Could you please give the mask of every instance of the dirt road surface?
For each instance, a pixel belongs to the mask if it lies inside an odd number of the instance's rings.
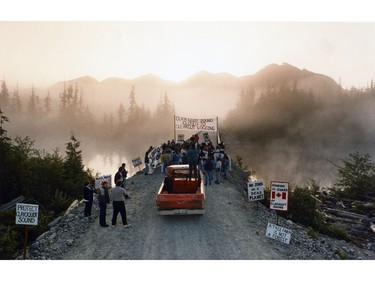
[[[206,187],[206,213],[202,215],[168,216],[162,216],[158,214],[155,202],[157,192],[163,179],[159,169],[152,175],[144,176],[141,172],[129,179],[128,183],[130,199],[126,201],[128,222],[133,225],[129,228],[123,228],[119,217],[115,228],[103,228],[99,226],[98,219],[91,223],[87,232],[75,242],[75,246],[65,253],[62,259],[71,260],[273,260],[288,259],[286,249],[281,243],[265,236],[267,221],[261,218],[264,209],[255,209],[254,204],[247,201],[242,189],[244,183],[235,178],[218,184],[214,183]],[[110,204],[107,213],[107,223],[110,224],[112,213],[112,208]]]

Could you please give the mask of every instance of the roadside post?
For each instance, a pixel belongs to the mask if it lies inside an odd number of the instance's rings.
[[[38,225],[38,221],[39,205],[31,204],[17,203],[16,206],[16,219],[15,223],[20,225],[24,225],[24,249],[23,258],[25,261],[26,257],[28,238],[28,226],[31,225]]]
[[[285,182],[271,181],[271,186],[270,205],[270,209],[275,210],[276,210],[277,218],[277,226],[279,219],[279,215],[278,211],[287,211],[288,209],[288,193],[289,183]]]
[[[266,232],[266,236],[272,239],[274,239],[283,243],[290,244],[291,235],[292,231],[286,228],[279,226],[279,211],[288,211],[288,197],[289,183],[287,182],[271,181],[270,205],[270,209],[275,210],[277,216],[277,220],[276,225],[269,222],[268,223]]]
[[[133,166],[136,167],[137,167],[137,165],[140,172],[140,167],[142,164],[141,158],[139,157],[138,157],[132,160],[132,162]]]

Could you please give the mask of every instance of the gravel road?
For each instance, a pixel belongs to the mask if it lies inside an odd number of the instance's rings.
[[[101,228],[98,222],[91,223],[87,232],[75,242],[75,247],[70,248],[62,258],[66,260],[282,260],[288,259],[287,248],[279,242],[266,238],[265,233],[268,220],[261,219],[265,212],[263,208],[256,209],[250,204],[239,186],[243,186],[244,182],[239,182],[238,177],[224,182],[206,187],[206,213],[202,215],[178,216],[162,216],[158,215],[155,202],[157,192],[163,178],[158,169],[155,174],[146,176],[140,173],[129,179],[128,183],[130,199],[126,201],[128,220],[133,226],[123,229],[120,217],[118,219],[116,228]],[[112,209],[110,205],[107,211],[107,224],[111,221]]]

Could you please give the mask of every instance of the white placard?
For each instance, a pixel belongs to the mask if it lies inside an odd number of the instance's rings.
[[[178,134],[178,143],[184,143],[185,139],[185,135],[183,134]]]
[[[38,225],[38,216],[39,206],[34,204],[29,204],[17,203],[16,206],[16,224],[27,225]]]
[[[99,189],[99,186],[100,188],[102,182],[105,181],[107,182],[110,187],[111,185],[111,175],[106,175],[102,176],[99,176],[95,178],[95,188],[98,189]]]
[[[141,165],[142,163],[141,159],[142,158],[138,157],[132,160],[132,162],[133,166],[136,167]]]
[[[283,211],[287,211],[288,207],[288,188],[289,184],[286,182],[276,182],[272,181],[271,184],[270,206],[270,209],[278,210]]]
[[[291,230],[269,223],[268,223],[266,232],[266,236],[268,237],[284,243],[288,244],[290,243],[291,235]]]
[[[264,198],[264,186],[263,181],[252,181],[247,183],[248,196],[248,200],[251,201],[263,200]]]

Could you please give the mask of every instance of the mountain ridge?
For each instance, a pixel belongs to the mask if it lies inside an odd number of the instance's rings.
[[[253,87],[257,97],[270,87],[277,87],[284,84],[297,87],[309,92],[313,92],[318,98],[329,99],[334,98],[341,88],[333,79],[325,75],[313,72],[285,63],[283,64],[272,64],[268,65],[254,74],[238,77],[226,72],[215,73],[207,71],[200,71],[179,82],[164,79],[154,74],[148,74],[132,79],[117,77],[109,77],[100,81],[90,76],[83,76],[70,80],[60,81],[45,89],[43,95],[49,94],[57,102],[61,93],[69,87],[78,87],[79,92],[96,112],[101,112],[101,108],[111,111],[116,112],[120,103],[127,105],[130,91],[134,88],[138,105],[143,105],[152,111],[159,105],[166,92],[169,100],[175,105],[176,114],[188,116],[193,107],[203,116],[215,116],[224,117],[226,113],[235,108],[238,99],[241,92]],[[38,94],[42,92],[37,89]],[[26,93],[30,93],[29,89]]]

